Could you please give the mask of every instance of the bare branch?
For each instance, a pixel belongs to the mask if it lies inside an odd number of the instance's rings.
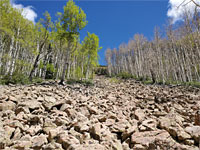
[[[192,0],[190,0],[190,1],[183,5],[184,6],[185,6],[192,2]]]
[[[200,7],[200,3],[199,5],[195,0],[191,0],[185,4],[183,4],[187,1],[186,0],[182,0],[184,1],[177,7],[177,9],[181,7],[181,6],[185,6],[192,2],[194,4],[198,7]]]
[[[186,1],[187,0],[184,0],[177,8],[177,9],[183,5]],[[191,1],[190,0],[190,2],[191,2]]]
[[[196,1],[195,3],[195,0],[190,0],[198,7],[200,7],[200,3],[199,5]]]

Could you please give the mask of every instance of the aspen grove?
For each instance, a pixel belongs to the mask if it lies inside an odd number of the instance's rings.
[[[193,16],[189,13],[185,13],[184,18],[184,22],[178,26],[174,27],[173,24],[169,24],[166,28],[165,35],[167,36],[162,37],[160,32],[158,28],[155,28],[154,37],[153,41],[149,41],[142,34],[138,34],[134,35],[134,38],[129,41],[128,44],[121,44],[118,49],[107,49],[106,54],[106,58],[108,66],[108,72],[110,76],[115,75],[120,75],[125,74],[143,80],[150,80],[154,82],[160,83],[173,82],[199,82],[200,78],[200,25],[199,14],[197,8]]]
[[[22,10],[19,10],[11,6],[10,0],[1,0],[0,3],[0,79],[5,79],[16,82],[26,79],[31,81],[35,78],[52,79],[61,79],[62,83],[66,79],[81,79],[85,78],[89,79],[93,77],[93,70],[98,64],[98,56],[97,52],[100,50],[99,45],[99,39],[97,35],[89,33],[82,43],[80,41],[80,32],[87,24],[86,15],[83,10],[76,5],[72,0],[68,1],[62,13],[57,13],[57,20],[53,22],[49,13],[45,12],[43,18],[39,20],[36,24],[24,18],[22,14]]]

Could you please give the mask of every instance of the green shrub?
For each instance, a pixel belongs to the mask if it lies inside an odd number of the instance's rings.
[[[49,64],[49,62],[46,66],[46,70],[47,68],[46,73],[45,79],[54,79],[54,74],[56,71],[56,69],[55,69],[53,64]]]
[[[44,80],[41,78],[33,78],[31,83],[42,83]]]
[[[91,81],[93,80],[80,80],[72,79],[68,79],[67,82],[67,84],[80,84],[88,86],[92,86],[95,84]]]
[[[12,76],[8,75],[3,76],[1,79],[0,83],[3,84],[7,84],[5,85],[12,84],[28,84],[29,82],[29,81],[28,77],[21,73],[13,73],[13,75]]]
[[[118,74],[117,77],[119,77],[123,79],[128,79],[133,78],[133,75],[129,74],[131,73],[124,72],[122,72]]]
[[[12,76],[8,75],[2,76],[0,78],[0,84],[6,85],[13,84],[22,84],[22,85],[34,83],[42,83],[43,81],[43,79],[39,78],[33,78],[32,82],[30,82],[28,76],[25,75],[20,73],[16,74],[18,73],[14,73]]]

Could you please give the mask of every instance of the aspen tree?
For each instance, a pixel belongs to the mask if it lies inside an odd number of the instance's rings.
[[[73,43],[77,35],[79,35],[79,31],[83,29],[86,25],[87,23],[86,19],[86,15],[83,10],[76,5],[75,4],[73,1],[74,0],[69,0],[64,8],[64,11],[62,15],[60,12],[60,19],[62,28],[64,32],[63,32],[61,36],[67,40],[68,44],[66,51],[62,75],[61,78],[60,84],[64,84],[64,82],[66,70],[68,71],[67,76],[68,78],[69,76],[69,69],[71,61],[70,58],[72,53]]]

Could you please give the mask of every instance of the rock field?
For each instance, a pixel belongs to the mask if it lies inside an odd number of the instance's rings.
[[[23,85],[0,86],[0,149],[11,150],[127,150],[131,149],[136,150],[199,150],[200,132],[200,89],[177,86],[144,85],[138,82],[131,80],[116,82],[111,81],[111,79],[103,77],[98,77],[94,82],[94,86],[88,86],[77,84],[63,86],[59,85],[55,82],[51,81],[41,84],[21,86]]]

